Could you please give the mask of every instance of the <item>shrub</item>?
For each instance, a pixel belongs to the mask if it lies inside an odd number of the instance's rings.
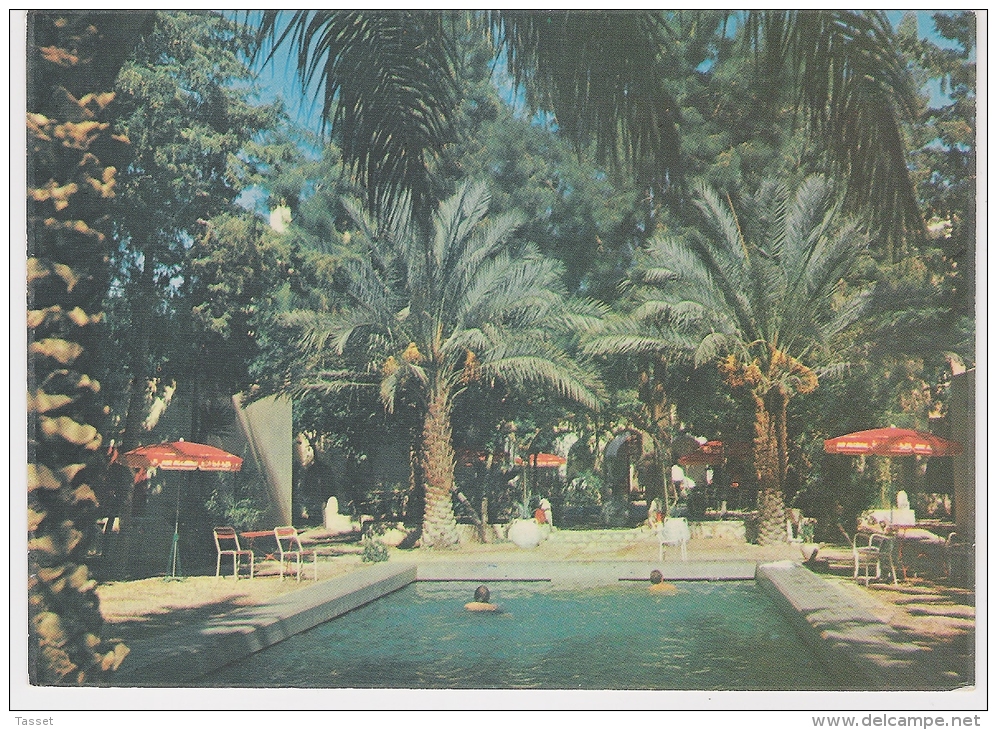
[[[217,524],[229,525],[238,530],[248,529],[256,526],[263,517],[266,510],[257,506],[257,500],[250,497],[237,500],[232,494],[216,489],[212,493],[205,506],[208,513]]]
[[[631,521],[629,511],[629,504],[621,499],[615,497],[602,505],[600,520],[603,525],[607,527],[629,527]]]
[[[362,562],[374,563],[387,561],[389,556],[387,547],[379,540],[375,538],[372,534],[366,534],[362,540],[362,549],[361,558]]]
[[[583,471],[566,486],[563,496],[563,506],[570,508],[577,508],[584,509],[602,505],[601,492],[604,485],[601,477],[593,471]]]

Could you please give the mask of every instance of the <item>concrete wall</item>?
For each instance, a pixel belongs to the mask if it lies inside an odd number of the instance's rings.
[[[954,513],[957,531],[965,540],[974,541],[976,517],[975,432],[976,421],[975,404],[975,384],[976,372],[975,368],[952,377],[948,417],[951,429],[951,438],[963,445],[963,453],[953,458],[954,484]]]

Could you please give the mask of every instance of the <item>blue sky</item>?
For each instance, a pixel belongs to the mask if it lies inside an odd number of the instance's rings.
[[[267,64],[258,64],[259,81],[267,100],[277,97],[284,98],[290,116],[303,128],[316,133],[320,132],[321,101],[317,99],[314,87],[303,94],[302,85],[296,74],[295,65],[286,48],[279,48],[274,58]],[[932,16],[938,10],[917,10],[919,36],[930,40],[942,47],[954,47],[954,44],[939,37],[934,31]],[[907,11],[901,10],[889,10],[886,15],[894,27],[900,22]],[[939,106],[945,102],[945,97],[941,94],[937,87],[928,90],[931,94],[930,105]],[[231,13],[237,12],[244,17],[243,11],[227,11]]]

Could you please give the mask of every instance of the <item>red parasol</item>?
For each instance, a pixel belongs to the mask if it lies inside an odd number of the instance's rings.
[[[528,458],[528,462],[524,462],[522,458],[516,456],[515,463],[516,466],[522,466],[526,463],[539,468],[550,468],[559,467],[566,464],[566,459],[555,454],[543,453],[530,454]]]
[[[213,446],[182,441],[143,446],[125,453],[119,457],[121,462],[133,469],[142,470],[153,468],[182,471],[208,471],[235,472],[241,469],[243,459]],[[179,560],[179,535],[180,487],[178,483],[174,534],[170,556],[171,577],[176,580]]]
[[[868,454],[886,456],[951,456],[963,453],[961,444],[929,433],[908,429],[890,427],[861,431],[825,440],[823,449],[828,453],[855,455]]]
[[[130,468],[159,468],[165,470],[194,471],[196,470],[233,472],[241,469],[243,459],[213,446],[182,441],[143,446],[123,454],[119,459]]]
[[[683,466],[722,465],[727,458],[736,457],[745,457],[749,455],[751,448],[750,444],[738,442],[730,443],[714,440],[701,445],[697,450],[684,455],[678,459],[678,463]]]

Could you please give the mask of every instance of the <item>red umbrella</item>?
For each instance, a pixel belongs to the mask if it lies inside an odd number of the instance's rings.
[[[823,449],[828,453],[859,455],[868,454],[886,456],[904,456],[908,455],[929,456],[950,456],[962,453],[962,444],[929,433],[894,427],[890,427],[861,431],[825,440]]]
[[[517,466],[521,466],[525,463],[539,468],[548,468],[559,467],[566,464],[566,459],[555,454],[543,453],[539,453],[529,455],[529,462],[524,462],[522,458],[516,456],[515,463]]]
[[[121,456],[121,461],[131,468],[158,468],[166,470],[193,471],[197,470],[234,472],[241,469],[243,459],[213,446],[182,441],[143,446],[132,450]]]
[[[701,445],[698,450],[685,454],[678,459],[678,463],[683,466],[722,465],[727,458],[734,457],[745,457],[750,454],[751,448],[750,444],[738,442],[726,443],[714,439]]]
[[[134,469],[142,469],[157,468],[165,470],[235,472],[241,469],[243,459],[213,446],[182,441],[143,446],[132,450],[120,456],[121,462]],[[177,578],[179,542],[180,487],[178,484],[174,535],[170,554],[171,578]]]

